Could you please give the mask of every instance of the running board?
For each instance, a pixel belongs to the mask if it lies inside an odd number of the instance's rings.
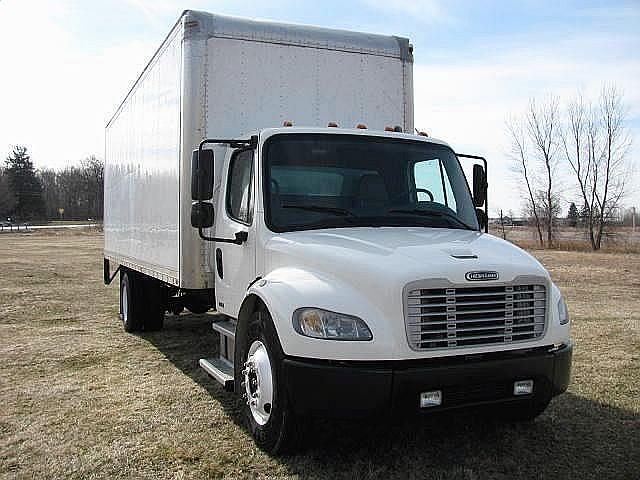
[[[214,358],[204,359],[205,358],[199,360],[200,367],[210,376],[220,383],[226,391],[233,392],[234,390],[233,366],[226,361],[220,358]]]

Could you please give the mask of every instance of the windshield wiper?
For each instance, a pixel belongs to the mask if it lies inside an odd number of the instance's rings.
[[[317,205],[302,205],[286,204],[280,206],[283,208],[287,208],[304,210],[316,212],[329,213],[340,216],[349,216],[353,218],[360,218],[350,210],[337,207],[332,207]]]
[[[465,228],[471,230],[476,230],[476,229],[468,225],[456,216],[452,214],[445,212],[441,212],[432,210],[414,209],[392,209],[387,212],[392,213],[411,214],[424,216],[443,217],[448,219],[453,220]]]

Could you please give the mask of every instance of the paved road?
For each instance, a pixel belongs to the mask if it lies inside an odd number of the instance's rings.
[[[93,223],[91,224],[65,224],[43,225],[31,225],[27,226],[23,225],[4,226],[0,226],[0,233],[5,233],[18,232],[39,230],[52,229],[82,228],[87,228],[96,227],[101,224]]]

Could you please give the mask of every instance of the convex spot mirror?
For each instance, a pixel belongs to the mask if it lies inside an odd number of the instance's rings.
[[[191,209],[191,221],[192,227],[197,228],[208,228],[214,225],[214,209],[212,203],[198,202],[193,202]]]
[[[200,151],[194,150],[192,154],[191,171],[191,192],[192,200],[202,201],[211,199],[213,195],[213,183],[214,161],[214,155],[213,150],[205,149]]]
[[[486,201],[487,183],[486,178],[486,174],[484,169],[481,165],[475,164],[473,167],[473,199],[475,207],[482,207]]]

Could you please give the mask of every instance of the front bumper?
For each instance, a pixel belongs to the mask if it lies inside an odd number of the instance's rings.
[[[441,411],[456,408],[530,400],[545,401],[567,390],[570,377],[572,350],[572,344],[566,344],[557,349],[546,347],[480,355],[460,356],[418,360],[370,362],[321,361],[286,357],[283,364],[285,381],[291,406],[298,414],[348,418],[363,417],[381,413],[408,414]],[[442,390],[442,405],[436,407],[420,408],[419,402],[420,392]],[[534,379],[534,389],[532,394],[523,396],[513,396],[513,381]]]

